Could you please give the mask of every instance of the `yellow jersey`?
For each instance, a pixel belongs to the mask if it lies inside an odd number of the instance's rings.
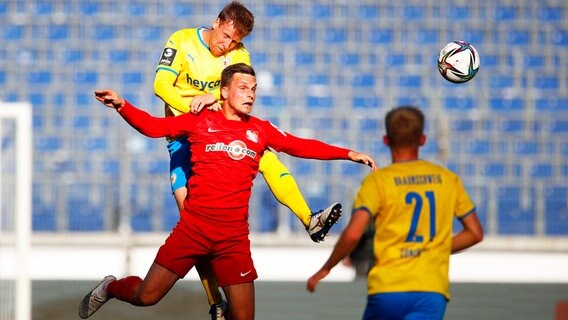
[[[160,77],[161,73],[171,73],[175,75],[176,79],[174,85],[176,91],[182,99],[182,103],[173,106],[166,103],[166,115],[177,115],[188,112],[191,100],[194,96],[209,93],[213,94],[220,100],[220,83],[222,70],[229,65],[242,62],[251,65],[250,56],[243,43],[235,49],[220,57],[214,57],[211,53],[208,46],[204,41],[202,37],[202,33],[206,28],[201,28],[191,28],[179,30],[173,33],[167,41],[156,70],[156,77]],[[176,101],[176,99],[163,99],[169,101]]]
[[[474,211],[475,207],[467,193],[459,176],[447,169],[424,160],[394,163],[371,173],[364,178],[354,202],[353,208],[367,210],[372,216],[376,231],[374,237],[374,252],[375,262],[368,275],[368,294],[391,292],[437,292],[449,299],[449,258],[451,253],[452,235],[452,224],[455,217],[462,218]]]

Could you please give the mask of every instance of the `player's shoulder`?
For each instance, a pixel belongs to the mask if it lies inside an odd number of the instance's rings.
[[[228,54],[231,56],[232,60],[236,60],[235,61],[234,63],[239,62],[244,62],[250,65],[250,54],[247,48],[242,43]]]
[[[237,53],[239,51],[243,53],[247,53],[248,54],[249,52],[247,48],[244,44],[245,43],[240,43],[236,48]]]
[[[417,161],[424,166],[426,166],[432,168],[436,170],[443,171],[449,171],[449,169],[438,163],[428,160],[421,159]]]
[[[257,128],[260,130],[265,131],[269,131],[276,130],[280,131],[278,127],[274,124],[268,120],[266,120],[250,115],[249,114],[248,123],[249,125]]]
[[[195,33],[198,28],[180,28],[182,29],[178,29],[172,33],[176,34],[186,34]]]
[[[381,181],[385,179],[390,179],[391,176],[395,175],[396,171],[393,167],[393,163],[385,166],[378,166],[376,170],[370,172],[365,175],[364,180],[373,181]]]
[[[376,175],[419,175],[426,172],[431,173],[446,174],[452,174],[452,172],[446,168],[440,165],[430,161],[421,159],[407,161],[395,162],[390,164],[383,167],[380,167],[375,171]]]
[[[431,166],[435,168],[439,171],[445,174],[458,177],[458,174],[451,169],[443,165],[437,163],[431,162],[429,162]]]
[[[252,125],[262,126],[266,126],[270,124],[270,121],[259,118],[255,116],[249,115],[248,118],[247,122]]]
[[[224,117],[221,112],[205,109],[198,113],[194,113],[190,112],[183,114],[177,117],[181,117],[185,116],[187,121],[191,121],[196,127],[217,127],[222,126],[222,124]]]
[[[439,174],[446,177],[447,178],[451,179],[451,181],[457,181],[461,180],[460,176],[455,172],[451,169],[441,164],[440,164],[425,160],[420,160],[429,167],[425,171]]]
[[[193,122],[198,122],[203,120],[204,119],[208,118],[209,114],[213,112],[207,109],[198,113],[194,113],[190,112],[180,114],[175,116],[175,117],[179,117],[185,119],[185,120],[189,120]]]

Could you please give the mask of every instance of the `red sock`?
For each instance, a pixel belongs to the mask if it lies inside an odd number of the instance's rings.
[[[116,299],[134,304],[134,295],[136,287],[142,282],[142,278],[135,276],[130,276],[125,278],[109,283],[106,289],[108,296]]]

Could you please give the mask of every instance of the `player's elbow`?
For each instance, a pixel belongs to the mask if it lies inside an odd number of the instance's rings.
[[[479,228],[470,228],[465,231],[467,235],[465,242],[467,242],[466,243],[465,247],[469,248],[479,243],[483,240],[484,234],[483,235],[483,231],[480,226]]]
[[[462,222],[464,226],[465,231],[469,234],[469,237],[474,244],[481,242],[483,240],[484,234],[483,228],[476,213],[474,211],[473,213],[465,217]]]
[[[467,235],[468,248],[469,247],[475,245],[479,243],[483,240],[484,234],[483,230],[481,226],[482,225],[477,225],[474,227],[469,226],[465,231]]]
[[[483,242],[484,234],[482,227],[481,226],[476,230],[472,230],[472,236],[474,243],[472,244],[476,244],[481,242],[482,240]]]
[[[164,86],[162,81],[157,77],[156,77],[154,81],[153,86],[154,93],[156,96],[161,98],[163,95],[163,90]]]
[[[350,244],[357,244],[360,240],[362,237],[362,233],[357,230],[346,228],[343,233],[342,238],[343,236],[344,241]]]
[[[484,237],[484,232],[481,223],[476,223],[468,226],[468,230],[471,238],[474,243],[472,245],[478,243],[482,241]]]
[[[173,84],[176,80],[174,75],[162,70],[163,71],[157,71],[155,76],[153,85],[154,93],[157,96],[161,98],[165,96],[166,96],[167,93],[169,88],[173,88]]]

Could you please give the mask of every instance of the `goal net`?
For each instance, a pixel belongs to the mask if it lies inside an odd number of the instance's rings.
[[[31,239],[31,217],[32,187],[31,183],[32,169],[32,117],[31,106],[26,103],[0,103],[0,320],[31,320],[31,284],[28,261]]]

